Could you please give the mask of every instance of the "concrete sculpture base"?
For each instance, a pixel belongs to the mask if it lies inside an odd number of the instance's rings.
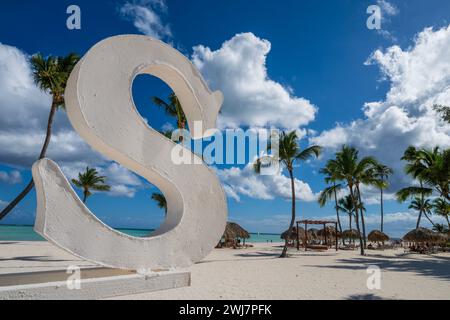
[[[100,268],[90,268],[81,270],[82,278],[80,285],[80,289],[69,289],[66,282],[67,274],[65,270],[0,275],[0,300],[88,300],[97,299],[163,290],[182,287],[190,285],[190,272],[173,272],[169,271],[161,272],[157,272],[151,275],[143,275],[130,271],[116,269]]]

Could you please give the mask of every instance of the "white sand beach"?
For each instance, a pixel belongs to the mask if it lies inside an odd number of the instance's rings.
[[[450,299],[450,253],[431,255],[405,254],[403,249],[380,251],[368,251],[366,257],[361,257],[357,251],[298,252],[291,248],[291,257],[287,259],[278,259],[280,249],[277,244],[255,243],[253,248],[235,250],[231,249],[216,249],[203,261],[189,268],[192,273],[192,285],[188,287],[157,292],[117,297],[113,299]],[[60,270],[69,265],[95,266],[91,263],[82,261],[47,242],[30,242],[2,241],[0,245],[0,274],[49,270]],[[366,268],[372,264],[381,268],[381,290],[368,290],[366,283],[368,276]]]

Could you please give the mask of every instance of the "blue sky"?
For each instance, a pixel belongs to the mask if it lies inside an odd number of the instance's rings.
[[[318,170],[342,143],[358,146],[362,155],[373,155],[396,170],[386,201],[386,231],[397,237],[415,226],[416,214],[393,199],[394,191],[410,182],[401,172],[402,164],[399,159],[404,149],[411,144],[421,147],[450,146],[449,129],[431,110],[432,103],[450,104],[450,69],[448,58],[450,51],[450,2],[443,0],[295,1],[172,1],[168,0],[104,1],[5,1],[1,3],[0,22],[0,206],[4,205],[18,193],[30,177],[29,168],[38,154],[44,131],[49,102],[48,97],[32,85],[27,58],[34,53],[62,55],[72,52],[83,54],[97,42],[109,36],[120,34],[147,34],[168,42],[192,60],[202,73],[213,90],[223,90],[225,99],[221,122],[223,126],[269,126],[273,121],[281,128],[298,129],[304,146],[315,142],[326,147],[321,159],[302,164],[295,172],[299,189],[298,216],[304,218],[335,216],[332,205],[320,209],[314,198],[325,186]],[[162,222],[163,212],[149,199],[155,188],[123,168],[104,159],[85,145],[71,128],[63,111],[59,111],[55,123],[55,134],[48,156],[58,162],[70,179],[87,165],[95,166],[106,175],[114,190],[108,194],[94,194],[88,201],[88,207],[105,222],[114,227],[155,228]],[[268,178],[255,177],[250,169],[241,166],[217,166],[219,175],[228,192],[229,219],[239,222],[250,231],[279,232],[285,229],[289,220],[290,202],[285,192],[287,179],[284,175]],[[133,85],[133,95],[139,111],[152,127],[159,129],[175,123],[150,103],[150,96],[166,97],[171,91],[163,82],[149,76],[139,76]],[[33,192],[2,223],[33,224],[36,198]],[[369,229],[377,227],[379,218],[378,191],[365,189]],[[67,30],[66,25],[66,7],[75,3],[81,8],[81,30]],[[382,13],[381,31],[366,28],[367,6],[378,4]]]

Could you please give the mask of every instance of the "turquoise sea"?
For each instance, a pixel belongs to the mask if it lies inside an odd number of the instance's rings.
[[[33,226],[0,225],[0,241],[44,241],[44,239],[33,230]],[[255,233],[250,233],[250,239],[247,239],[246,242],[280,242],[281,240],[279,234]],[[150,234],[152,230],[148,229],[135,229],[115,228],[119,231],[133,236],[140,237],[144,237]]]

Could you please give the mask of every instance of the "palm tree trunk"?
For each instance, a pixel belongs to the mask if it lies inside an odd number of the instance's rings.
[[[337,220],[339,231],[342,237],[342,228],[340,220],[338,205],[337,194],[335,189],[334,191],[335,205]],[[344,241],[343,237],[342,239],[342,243],[345,244]]]
[[[349,213],[349,228],[351,231],[352,227],[352,213]]]
[[[83,203],[86,203],[87,197],[87,193],[85,190],[83,193]]]
[[[384,222],[384,216],[383,199],[383,188],[380,188],[381,198],[380,197],[381,211],[381,232],[383,232]]]
[[[448,214],[445,216],[448,226],[448,230],[450,230],[450,222]]]
[[[48,119],[47,125],[46,136],[38,160],[39,160],[45,157],[47,151],[51,136],[53,119],[57,109],[57,104],[54,96],[52,103],[51,108]],[[34,187],[34,182],[32,178],[22,192],[20,192],[18,196],[7,205],[0,213],[0,221],[21,201]]]
[[[419,228],[422,214],[422,210],[423,209],[419,210],[419,214],[418,219],[416,225],[416,229],[417,229]]]
[[[287,257],[288,243],[289,235],[290,235],[295,222],[296,203],[295,192],[295,185],[294,181],[293,172],[291,168],[288,168],[289,175],[291,180],[292,201],[292,205],[291,220],[287,235],[285,239],[285,244],[282,252],[279,258],[283,258]]]
[[[419,228],[421,219],[423,212],[422,207],[419,211],[419,214],[416,226],[416,230],[417,229]],[[421,203],[425,202],[424,201],[424,194],[425,193],[421,192]],[[419,180],[420,186],[422,190],[423,188],[423,184],[422,180]]]
[[[432,225],[434,228],[436,226],[426,212],[424,212],[424,215],[427,219]]]
[[[342,228],[340,220],[338,205],[338,202],[336,190],[334,190],[335,206],[337,218],[338,225],[340,233],[342,234]]]
[[[363,240],[361,234],[359,223],[359,210],[357,205],[356,197],[355,197],[353,188],[350,186],[349,185],[350,190],[350,194],[355,205],[355,222],[358,233],[359,234],[360,250],[361,255],[363,255],[365,254],[364,249],[364,245]]]
[[[359,205],[361,206],[360,210],[361,218],[361,223],[362,227],[363,235],[364,248],[367,248],[366,237],[366,232],[364,216],[364,211],[362,208],[362,200],[360,190],[359,188],[359,184],[356,184],[356,189],[357,189]]]

